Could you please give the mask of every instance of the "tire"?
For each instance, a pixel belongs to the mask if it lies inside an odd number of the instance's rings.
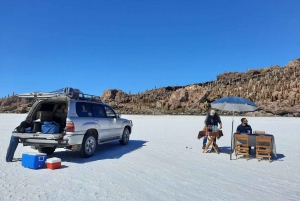
[[[128,128],[124,128],[124,129],[121,140],[119,140],[120,144],[123,145],[127,145],[129,141],[130,135],[129,129]]]
[[[38,150],[39,153],[44,153],[48,155],[49,155],[53,154],[56,148],[54,147],[42,147],[38,148]]]
[[[94,153],[96,149],[97,145],[97,142],[94,135],[91,133],[87,133],[84,137],[83,139],[81,148],[80,152],[80,156],[86,158],[91,157]]]

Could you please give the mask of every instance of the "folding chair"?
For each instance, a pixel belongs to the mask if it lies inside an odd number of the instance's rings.
[[[266,132],[264,131],[259,131],[255,130],[257,131],[253,131],[253,134],[266,134]],[[256,147],[254,147],[254,151],[256,152]],[[250,148],[249,152],[251,150],[251,146]]]
[[[256,136],[256,157],[260,162],[261,158],[269,158],[269,162],[271,162],[271,136]]]
[[[246,160],[250,159],[249,158],[249,136],[247,135],[235,134],[234,138],[235,146],[235,152],[236,158],[237,160],[237,155],[244,155],[246,156]]]

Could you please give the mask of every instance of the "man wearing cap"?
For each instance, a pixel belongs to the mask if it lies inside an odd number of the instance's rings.
[[[222,123],[219,115],[213,110],[212,109],[208,115],[207,115],[205,120],[204,123],[206,127],[210,125],[213,126],[218,126],[219,123],[219,128],[221,129],[222,127]],[[202,149],[204,149],[206,145],[207,141],[207,137],[204,137],[203,140],[203,145]],[[214,143],[216,143],[216,137],[214,140]]]

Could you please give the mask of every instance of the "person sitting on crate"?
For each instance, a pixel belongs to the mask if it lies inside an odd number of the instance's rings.
[[[204,122],[204,123],[206,127],[211,126],[218,126],[219,123],[220,129],[222,128],[222,124],[220,116],[213,110],[211,110],[209,114],[207,114],[206,118]],[[205,136],[204,135],[203,141],[203,145],[202,149],[204,149],[206,145],[207,141],[207,137]],[[216,143],[216,137],[214,140],[214,143]]]
[[[7,148],[6,161],[7,162],[13,162],[13,158],[15,151],[17,148],[19,142],[19,138],[17,137],[11,136],[10,143],[9,142],[9,147]],[[32,127],[32,125],[31,120],[27,120],[22,122],[21,123],[18,127],[16,127],[15,131],[12,132],[14,133],[25,133],[27,129],[31,129]]]

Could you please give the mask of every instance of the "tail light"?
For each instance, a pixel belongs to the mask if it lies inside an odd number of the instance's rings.
[[[66,122],[66,132],[74,132],[75,130],[75,126],[73,122],[71,120],[70,122]]]

